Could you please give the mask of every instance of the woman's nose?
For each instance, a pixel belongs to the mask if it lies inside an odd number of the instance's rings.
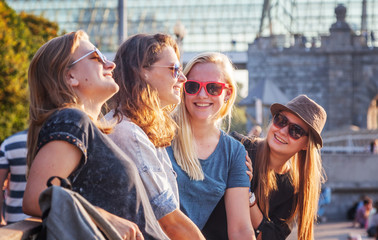
[[[185,75],[184,75],[182,71],[179,72],[178,82],[179,82],[183,83],[187,81],[187,79]]]
[[[201,86],[199,91],[198,96],[205,97],[209,96],[208,95],[205,89],[205,87]]]
[[[108,68],[109,68],[113,70],[116,66],[117,65],[113,62],[109,60],[106,60],[105,67]]]

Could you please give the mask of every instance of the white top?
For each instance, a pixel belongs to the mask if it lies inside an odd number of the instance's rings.
[[[135,163],[145,187],[153,209],[156,217],[158,220],[170,213],[179,208],[179,199],[178,188],[176,178],[176,174],[173,169],[170,159],[165,148],[155,148],[155,147],[146,134],[139,126],[132,122],[127,117],[123,117],[122,121],[115,126],[113,133],[109,134],[109,136],[131,159]],[[114,112],[113,110],[104,117],[108,120],[112,120]]]

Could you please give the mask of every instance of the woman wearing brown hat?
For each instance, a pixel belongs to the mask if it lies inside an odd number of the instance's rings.
[[[270,108],[273,118],[272,122],[269,126],[266,138],[249,138],[233,132],[234,137],[242,142],[252,160],[253,170],[253,179],[251,183],[251,190],[254,196],[250,198],[250,213],[252,224],[259,239],[284,239],[290,234],[293,222],[297,220],[299,240],[313,240],[313,227],[316,216],[321,184],[324,179],[320,153],[322,142],[320,134],[326,122],[326,112],[322,107],[305,95],[300,95],[285,105],[275,103]]]

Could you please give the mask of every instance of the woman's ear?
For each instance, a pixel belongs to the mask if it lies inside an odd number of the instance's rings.
[[[232,90],[233,92],[232,88],[225,89],[226,91],[225,90],[226,94],[224,99],[226,103],[231,97],[232,93]]]
[[[72,87],[77,87],[79,85],[79,81],[75,78],[75,74],[70,71],[68,71],[66,75],[66,80],[68,84]]]
[[[147,81],[149,78],[149,71],[148,70],[143,68],[141,72],[141,77],[145,80]]]

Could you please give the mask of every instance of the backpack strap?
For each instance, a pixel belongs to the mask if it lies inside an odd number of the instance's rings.
[[[51,187],[53,185],[52,182],[56,177],[60,182],[60,186],[67,189],[72,190],[72,185],[68,179],[67,178],[63,178],[58,176],[53,176],[48,179],[46,185],[47,183],[47,187]]]

